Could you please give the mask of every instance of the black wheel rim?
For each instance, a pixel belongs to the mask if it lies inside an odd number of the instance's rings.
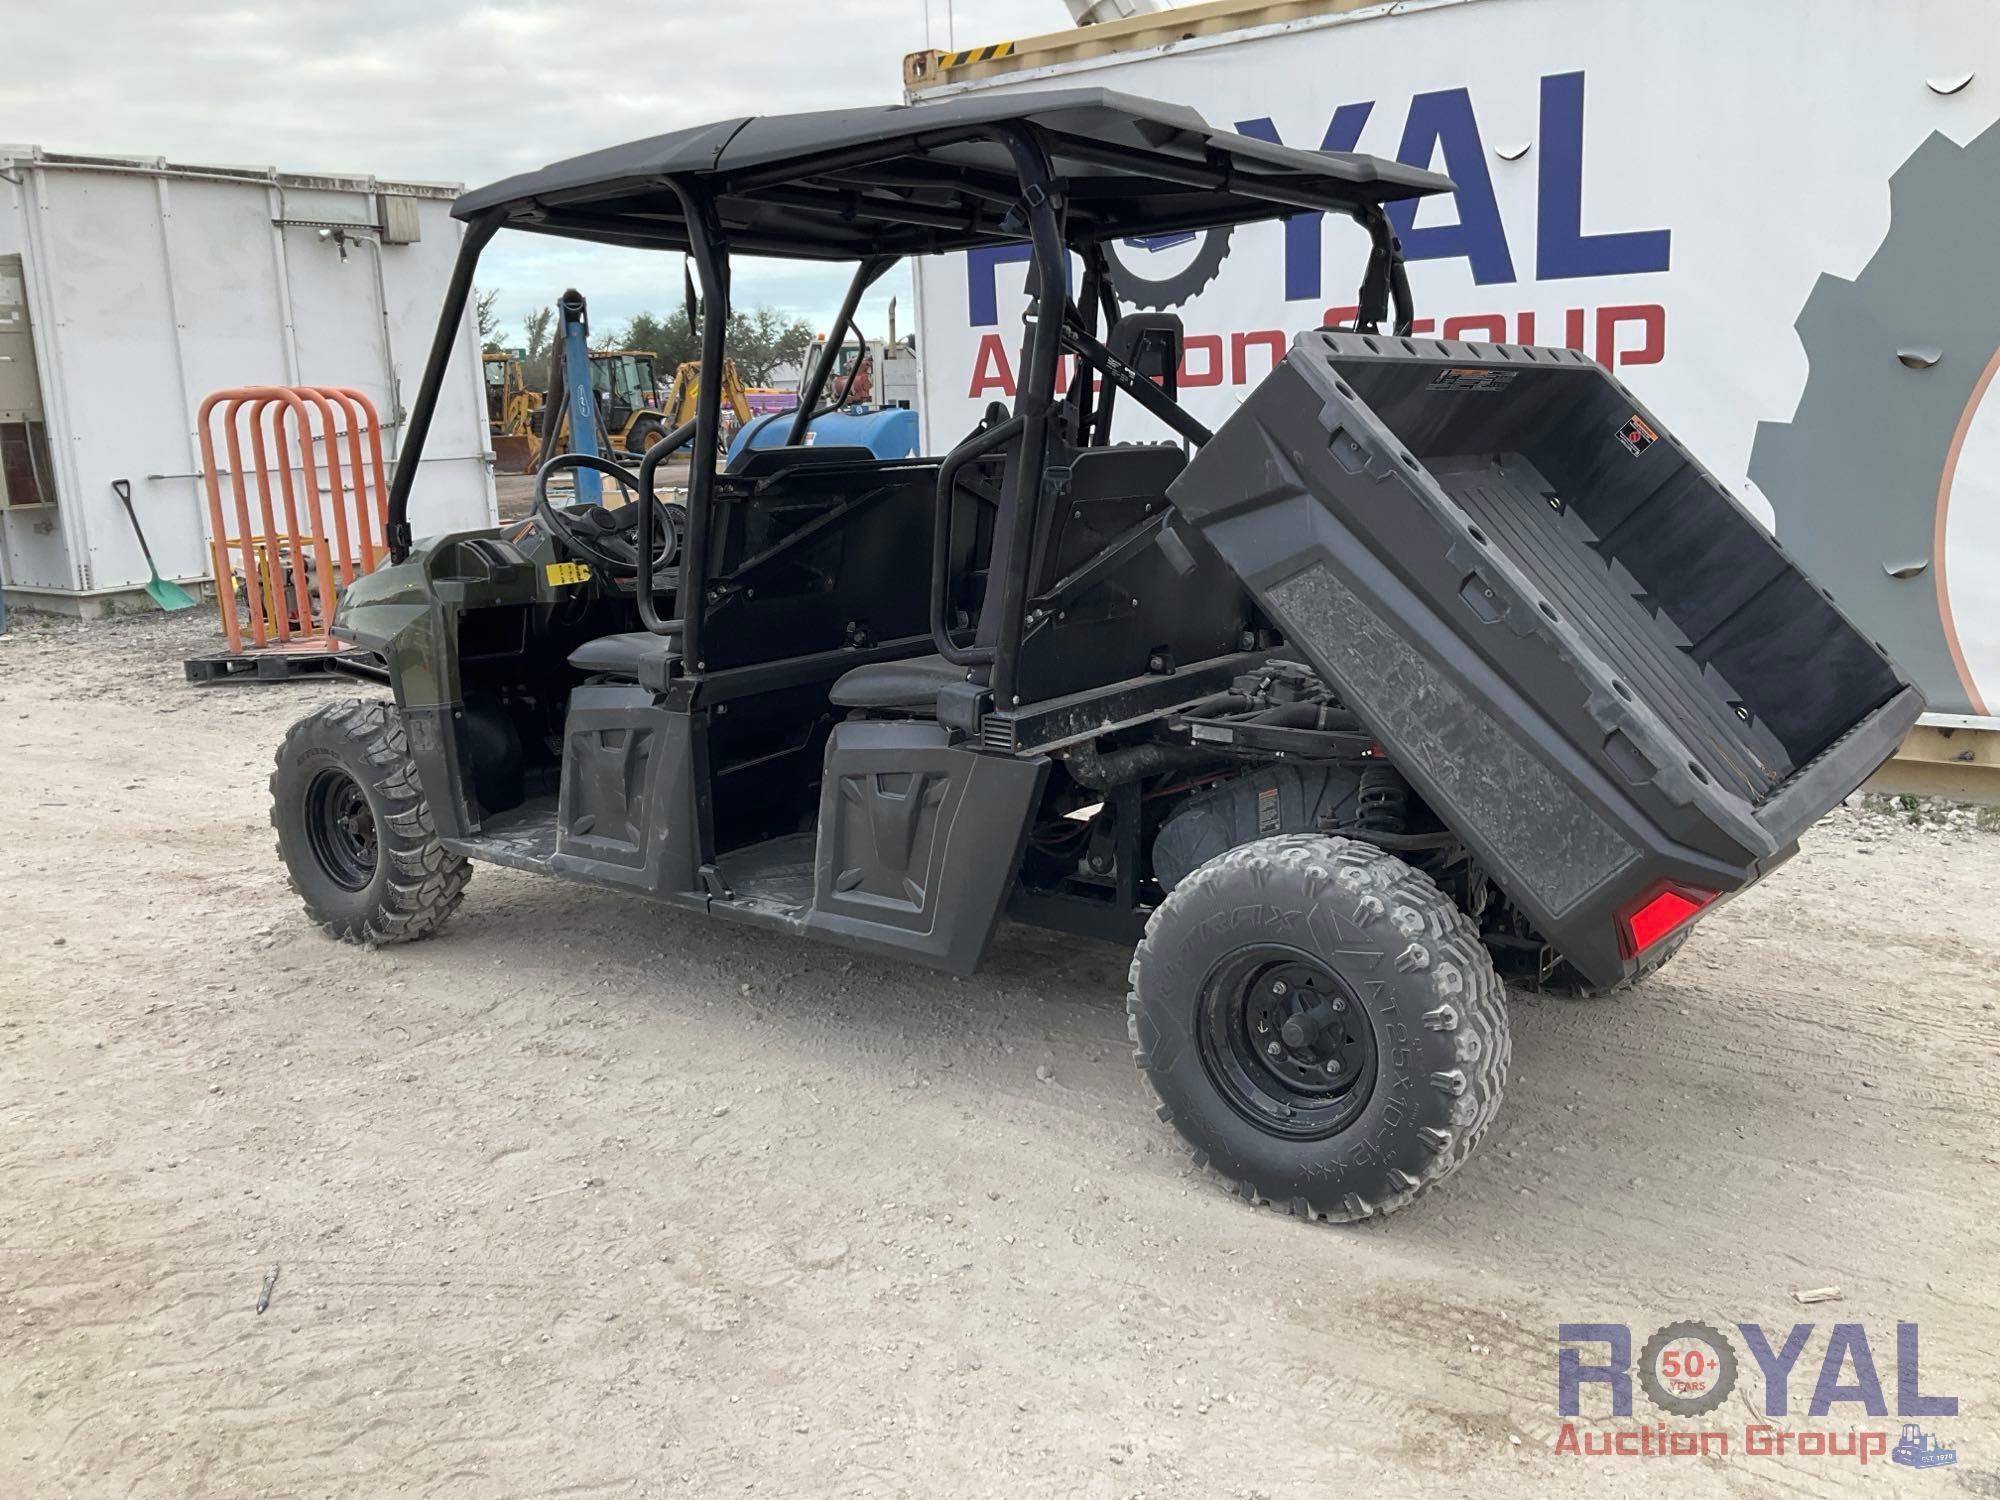
[[[1231,955],[1213,968],[1200,991],[1196,1036],[1206,1073],[1230,1105],[1250,1123],[1272,1134],[1300,1140],[1323,1139],[1348,1127],[1366,1106],[1377,1075],[1377,1045],[1373,1027],[1353,987],[1323,963],[1300,950],[1262,944]]]
[[[312,851],[322,870],[341,888],[352,891],[364,890],[375,877],[379,859],[378,835],[373,811],[360,784],[343,769],[322,769],[309,784],[306,795],[305,824]]]

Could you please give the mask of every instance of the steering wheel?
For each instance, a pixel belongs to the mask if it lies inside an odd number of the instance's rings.
[[[629,504],[616,510],[597,505],[581,505],[558,509],[549,498],[548,485],[553,474],[586,468],[617,480],[628,492],[643,493],[639,476],[611,461],[593,455],[559,454],[544,463],[536,473],[534,514],[570,552],[614,573],[637,574],[640,563],[637,537],[642,510],[640,504]],[[653,543],[651,565],[654,572],[670,567],[677,557],[684,529],[683,509],[648,496],[653,510]]]

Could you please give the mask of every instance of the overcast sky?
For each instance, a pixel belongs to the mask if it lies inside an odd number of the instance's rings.
[[[0,0],[10,66],[0,70],[0,142],[39,144],[51,150],[164,156],[183,162],[262,165],[476,185],[579,152],[729,116],[901,101],[901,57],[926,45],[926,0],[589,0],[337,0],[331,4],[225,4],[196,0],[99,0],[87,6],[44,0]],[[667,311],[680,299],[680,257],[573,246],[534,236],[503,234],[482,258],[480,285],[500,290],[498,309],[508,325],[573,284],[589,296],[595,326],[608,329],[643,309]],[[1062,0],[929,0],[929,44],[969,46],[1068,27]],[[734,286],[738,305],[775,304],[824,327],[846,277],[828,269],[741,261]],[[880,337],[881,305],[899,286],[885,280],[870,310]]]

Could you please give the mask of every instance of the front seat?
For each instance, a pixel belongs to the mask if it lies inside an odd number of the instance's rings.
[[[935,715],[937,694],[948,685],[967,680],[967,669],[946,660],[939,654],[892,661],[865,664],[849,670],[836,681],[828,695],[834,706],[924,716]]]
[[[570,653],[567,659],[570,666],[585,673],[631,679],[648,688],[664,691],[674,663],[679,659],[681,644],[680,628],[677,622],[670,634],[657,634],[647,631],[606,635],[587,641]]]

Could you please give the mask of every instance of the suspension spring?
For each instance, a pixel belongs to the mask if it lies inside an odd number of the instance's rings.
[[[1355,828],[1365,832],[1399,835],[1407,831],[1410,789],[1405,779],[1392,765],[1372,763],[1362,769],[1356,799]]]

